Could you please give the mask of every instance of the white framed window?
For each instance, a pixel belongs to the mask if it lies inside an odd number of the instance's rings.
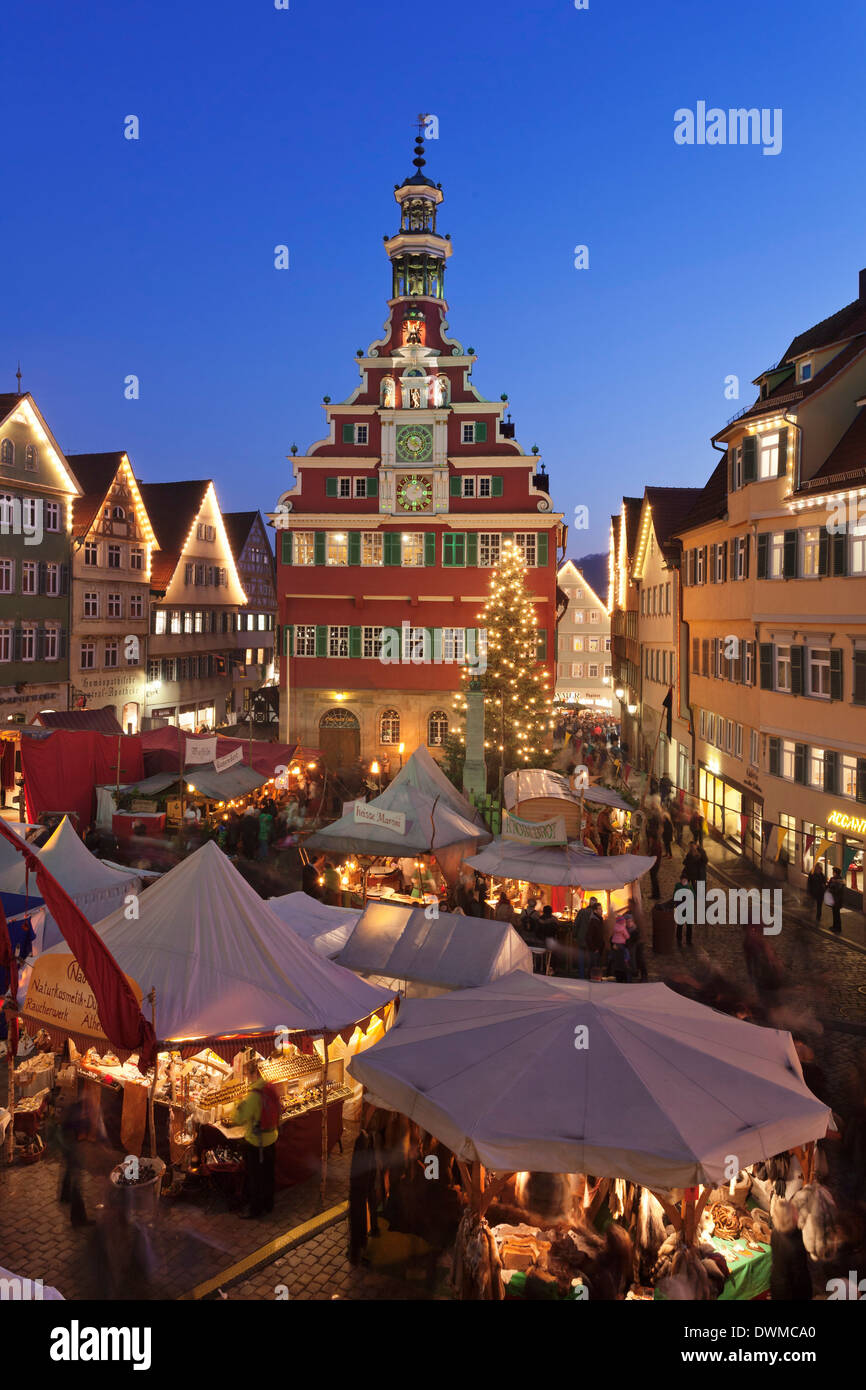
[[[750,730],[750,742],[749,761],[752,766],[757,766],[759,763],[759,736],[757,730]]]
[[[789,693],[791,689],[791,651],[790,644],[775,646],[775,690]]]
[[[427,628],[403,625],[402,630],[402,658],[404,662],[414,662],[419,663],[430,659],[432,654],[429,650],[429,636]]]
[[[820,789],[824,788],[825,749],[812,747],[809,752],[809,781],[812,786]]]
[[[808,652],[808,691],[811,696],[830,699],[830,650],[825,648],[810,648]]]
[[[40,519],[41,499],[26,497],[22,499],[22,521],[23,529],[28,532],[32,532],[38,529]]]
[[[2,624],[0,627],[0,663],[6,663],[11,662],[12,658],[13,628],[8,624]]]
[[[117,569],[121,568],[122,550],[120,546],[115,544],[109,544],[107,548],[108,552],[107,559],[108,567]]]
[[[600,649],[600,639],[596,637],[589,637],[587,640],[587,650],[591,652],[598,652]]]
[[[21,569],[21,593],[28,595],[34,595],[38,593],[38,563],[33,561],[23,561]]]
[[[607,635],[604,639],[604,650],[609,653],[611,649],[611,637]]]
[[[59,503],[47,501],[43,503],[44,513],[44,526],[46,531],[58,533],[61,529],[61,509]]]
[[[96,542],[92,541],[86,541],[84,548],[84,565],[87,567],[94,567],[98,565],[98,546]]]
[[[604,670],[604,680],[606,684],[609,684],[611,679],[612,673],[612,667],[609,665],[605,665]]]
[[[768,432],[759,436],[758,453],[758,478],[762,480],[776,477],[778,473],[779,445],[779,432]]]
[[[144,566],[144,550],[140,547],[134,547],[130,550],[129,557],[130,568],[133,570],[142,571]]]
[[[8,438],[4,438],[0,444],[0,463],[9,466],[13,466],[15,459],[15,446],[13,441]]]
[[[729,754],[732,750],[734,734],[733,729],[733,720],[725,720],[725,749]]]
[[[535,531],[527,533],[515,533],[515,544],[523,556],[525,564],[529,567],[534,567],[537,563],[537,535]]]
[[[173,635],[180,635],[182,631],[182,616],[180,610],[172,610],[170,616],[170,633]]]
[[[315,561],[315,534],[310,531],[298,531],[293,533],[293,564],[298,565],[313,565]]]
[[[724,582],[725,575],[724,571],[725,551],[722,545],[715,546],[715,580],[716,584]]]
[[[192,610],[187,610],[183,612],[182,619],[182,623],[183,633],[191,635],[193,632],[193,624],[194,616]]]
[[[699,716],[699,735],[702,739],[706,739],[706,711],[701,708]]]
[[[802,382],[809,381],[812,376],[812,364],[811,360],[803,361],[798,364],[798,379]]]
[[[580,636],[576,636],[572,639],[573,649],[576,652],[581,652],[584,648],[584,638]]]
[[[731,451],[731,459],[730,484],[732,490],[737,490],[742,487],[743,483],[742,478],[742,446],[736,446]]]
[[[328,651],[330,657],[349,657],[349,627],[345,625],[329,626],[329,636]]]
[[[485,475],[479,477],[477,481],[477,494],[479,498],[490,498],[492,495],[492,476]]]
[[[774,579],[783,577],[784,567],[784,532],[771,533],[769,544],[769,577]]]
[[[326,553],[326,563],[330,566],[344,566],[348,564],[348,537],[346,532],[328,532],[327,536]]]
[[[295,655],[315,657],[316,649],[316,625],[298,625],[295,629]]]
[[[43,642],[43,656],[45,661],[53,661],[59,659],[59,626],[55,624],[46,624],[44,629]]]
[[[494,567],[499,564],[501,553],[501,535],[497,533],[489,533],[479,532],[478,537],[478,561],[479,567]]]
[[[36,446],[28,443],[25,447],[25,461],[24,466],[26,471],[35,471],[38,463],[38,450]]]
[[[381,532],[361,532],[361,562],[363,566],[383,566],[383,538]]]
[[[194,614],[194,632],[199,635],[205,631],[204,615],[202,610],[196,610]]]
[[[15,563],[12,559],[0,557],[0,593],[13,593],[15,581]]]
[[[793,780],[795,775],[795,752],[796,746],[793,741],[786,740],[782,740],[781,745],[781,760],[780,764],[781,776],[789,780]]]
[[[118,643],[116,639],[110,639],[105,642],[104,655],[104,669],[116,669],[118,666]]]
[[[107,596],[107,616],[110,618],[120,618],[123,616],[122,611],[122,596],[120,592],[109,592]]]
[[[369,432],[369,427],[367,423],[355,424],[354,428],[355,434],[355,446],[366,446],[368,442]]]
[[[738,723],[735,726],[735,732],[734,753],[737,758],[741,760],[743,755],[743,726]]]
[[[860,574],[866,574],[866,529],[861,521],[853,530],[850,539],[849,573],[853,575]],[[862,528],[863,534],[858,534]]]
[[[708,711],[707,718],[707,729],[706,738],[709,743],[714,744],[715,742],[715,715]]]
[[[465,498],[475,498],[475,486],[476,480],[474,476],[468,476],[464,475],[462,478],[462,496]]]
[[[582,609],[575,609],[570,611],[569,615],[574,626],[575,625],[583,625],[587,620],[586,615],[586,611]]]
[[[856,799],[857,793],[857,768],[858,762],[857,757],[843,754],[840,759],[840,791],[842,796],[852,799]]]
[[[754,653],[755,649],[752,641],[745,641],[744,646],[744,683],[751,686],[754,682]]]
[[[97,591],[85,591],[83,599],[83,616],[86,618],[99,618],[99,595]]]
[[[355,498],[366,498],[367,494],[367,481],[366,477],[356,477],[354,480],[354,492]]]
[[[400,743],[400,716],[397,710],[390,708],[383,711],[379,720],[379,733],[380,743],[391,745]]]
[[[462,663],[465,658],[465,629],[456,627],[447,627],[442,629],[442,655],[443,661]]]
[[[131,619],[139,619],[144,616],[143,609],[143,594],[132,594],[130,597],[130,610],[129,615]]]
[[[35,661],[36,655],[37,625],[30,623],[22,625],[21,656],[21,660],[27,662],[31,662]]]
[[[362,652],[364,658],[380,659],[382,651],[383,631],[382,626],[364,626],[363,631],[363,641]]]
[[[46,562],[45,579],[45,593],[49,596],[54,597],[60,595],[60,565],[56,562]]]
[[[85,641],[80,644],[80,668],[83,670],[90,670],[95,669],[95,662],[96,644],[92,641]]]
[[[215,541],[216,535],[216,528],[212,525],[204,523],[198,523],[196,530],[197,539],[211,543]]]
[[[163,635],[166,631],[166,611],[163,609],[156,609],[154,615],[154,623],[153,630],[156,635]]]
[[[402,541],[401,562],[403,566],[416,567],[424,565],[424,534],[420,532],[412,532],[410,533],[402,533]]]
[[[340,476],[337,481],[337,494],[340,499],[349,499],[353,496],[352,477]]]
[[[589,623],[597,625],[601,622],[601,614],[598,609],[589,610]]]
[[[571,677],[574,679],[583,679],[584,675],[584,663],[571,663]]]
[[[820,570],[819,564],[820,550],[820,528],[805,528],[801,533],[801,577],[818,577]]]
[[[475,440],[475,422],[463,422],[461,429],[461,442],[464,444],[474,444]]]
[[[695,581],[696,585],[702,585],[706,582],[705,569],[705,547],[698,547],[695,552]]]
[[[591,679],[598,679],[599,668],[597,664],[589,664],[588,669],[588,677]]]

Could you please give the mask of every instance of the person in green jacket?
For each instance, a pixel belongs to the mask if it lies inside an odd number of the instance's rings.
[[[260,1124],[262,1108],[262,1092],[266,1083],[259,1078],[253,1085],[249,1093],[237,1106],[232,1117],[233,1124],[245,1126],[245,1160],[249,1209],[242,1215],[242,1219],[254,1219],[273,1210],[275,1170],[275,1148],[278,1135],[278,1128],[262,1130]]]

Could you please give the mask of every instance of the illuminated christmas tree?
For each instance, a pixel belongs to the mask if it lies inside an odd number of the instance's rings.
[[[482,633],[486,633],[486,644],[480,644],[476,665],[463,668],[464,689],[457,699],[457,709],[466,712],[465,690],[469,681],[477,681],[485,698],[485,745],[489,766],[500,778],[519,767],[546,766],[552,753],[552,707],[550,673],[538,654],[538,631],[534,604],[526,586],[526,564],[521,550],[512,542],[504,543],[499,564],[491,573],[489,597],[478,620]]]

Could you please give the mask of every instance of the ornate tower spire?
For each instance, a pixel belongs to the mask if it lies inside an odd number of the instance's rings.
[[[449,237],[440,235],[436,229],[437,208],[444,198],[440,184],[434,185],[423,171],[426,164],[423,132],[426,116],[419,115],[413,162],[415,173],[395,188],[395,198],[401,210],[400,230],[393,237],[385,239],[385,248],[393,267],[392,298],[428,298],[440,301],[444,299],[444,264],[452,249]]]

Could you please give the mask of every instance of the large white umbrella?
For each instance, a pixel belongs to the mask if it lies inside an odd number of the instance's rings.
[[[546,886],[567,886],[610,891],[627,886],[649,871],[655,861],[653,857],[629,854],[600,856],[574,842],[565,847],[527,844],[498,837],[476,854],[464,861],[484,875],[521,880]]]
[[[680,996],[662,984],[631,985],[597,984],[515,973],[480,988],[402,1004],[395,1027],[372,1048],[352,1060],[348,1071],[368,1088],[371,1100],[407,1115],[464,1159],[497,1171],[577,1172],[621,1177],[658,1190],[724,1182],[733,1154],[738,1168],[824,1136],[831,1113],[806,1087],[790,1033],[739,1021]]]

